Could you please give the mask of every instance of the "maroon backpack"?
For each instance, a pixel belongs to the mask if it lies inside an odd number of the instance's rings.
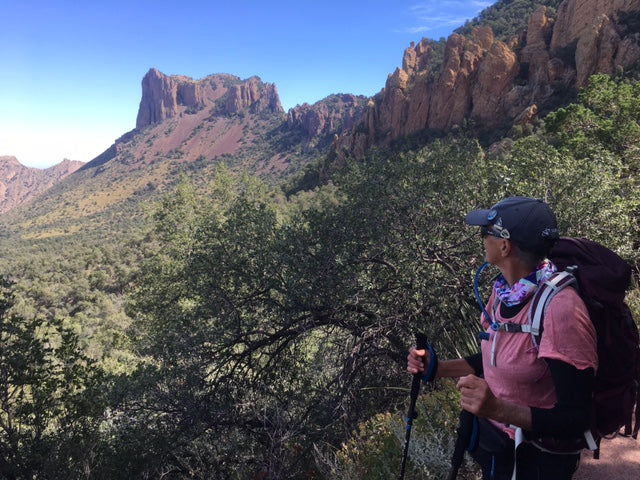
[[[559,290],[570,285],[576,288],[586,305],[597,334],[598,342],[597,349],[599,366],[596,376],[593,402],[591,431],[598,443],[601,438],[617,434],[623,426],[625,435],[631,434],[634,408],[639,392],[638,386],[640,379],[640,341],[638,328],[624,299],[631,280],[631,267],[613,251],[593,241],[575,238],[563,237],[555,245],[549,258],[558,268],[558,272],[537,290],[531,305],[530,317],[534,339],[538,344],[543,330],[543,322],[546,305]],[[635,439],[640,427],[640,407],[637,407],[633,434]]]

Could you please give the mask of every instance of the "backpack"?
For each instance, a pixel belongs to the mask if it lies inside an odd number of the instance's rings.
[[[532,300],[529,315],[534,343],[538,344],[543,331],[544,314],[549,302],[558,291],[568,286],[575,287],[586,306],[597,335],[598,370],[596,376],[592,407],[591,430],[598,447],[601,438],[617,434],[623,426],[625,435],[631,434],[634,406],[640,394],[638,387],[640,376],[640,341],[638,328],[624,299],[631,280],[631,267],[613,251],[593,241],[575,238],[562,237],[554,247],[548,258],[558,267],[558,272],[538,288]],[[640,413],[640,404],[637,408],[633,437],[637,437]],[[593,457],[598,458],[597,447]]]

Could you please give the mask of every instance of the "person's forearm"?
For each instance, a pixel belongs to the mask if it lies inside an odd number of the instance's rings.
[[[494,411],[496,412],[489,415],[489,417],[498,422],[514,426],[520,427],[524,430],[529,431],[532,429],[532,420],[531,407],[498,400],[499,407]]]
[[[438,362],[438,369],[435,377],[440,378],[460,377],[474,373],[474,370],[466,360],[461,358],[462,359],[444,360]]]
[[[553,378],[556,391],[557,401],[551,409],[531,408],[532,424],[532,432],[537,436],[545,436],[570,437],[581,436],[590,426],[590,412],[595,379],[594,369],[590,368],[583,370],[579,370],[575,367],[559,360],[546,359]]]

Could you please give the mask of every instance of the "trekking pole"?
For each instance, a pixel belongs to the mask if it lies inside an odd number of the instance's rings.
[[[410,397],[410,404],[406,420],[407,424],[404,449],[399,479],[403,480],[404,478],[410,438],[413,422],[417,415],[415,408],[416,401],[419,393],[420,385],[422,380],[429,382],[434,380],[437,369],[437,356],[434,349],[428,341],[426,336],[421,333],[416,333],[416,345],[417,349],[423,349],[429,351],[430,358],[429,367],[426,373],[422,375],[419,373],[413,375]]]
[[[464,450],[471,451],[475,449],[477,442],[478,431],[477,417],[466,410],[462,410],[459,416],[459,424],[457,430],[457,437],[451,459],[451,468],[446,480],[456,480],[459,469],[464,459]]]

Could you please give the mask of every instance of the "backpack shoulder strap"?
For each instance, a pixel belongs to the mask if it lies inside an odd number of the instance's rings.
[[[534,295],[529,311],[529,322],[531,326],[531,334],[536,348],[539,344],[540,338],[543,328],[544,315],[552,298],[561,290],[566,287],[571,285],[577,288],[577,280],[574,274],[578,267],[572,266],[563,271],[558,272],[540,285]]]

